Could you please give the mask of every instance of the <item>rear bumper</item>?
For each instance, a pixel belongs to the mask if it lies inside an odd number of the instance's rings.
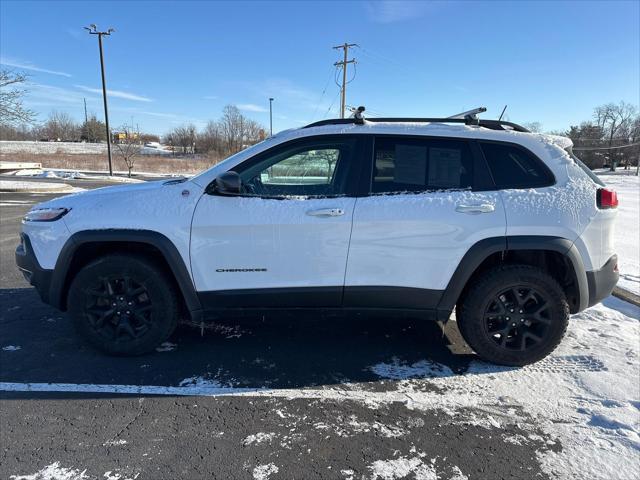
[[[618,266],[618,259],[617,255],[613,255],[600,270],[586,272],[588,286],[589,298],[588,306],[590,307],[598,303],[610,295],[618,281],[619,277]]]
[[[53,274],[53,270],[43,269],[39,264],[32,247],[29,237],[24,232],[21,236],[21,242],[16,249],[15,256],[16,264],[28,282],[35,287],[43,302],[51,304],[51,297],[50,293]]]

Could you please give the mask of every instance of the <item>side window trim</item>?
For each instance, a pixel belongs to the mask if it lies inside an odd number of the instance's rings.
[[[544,161],[540,159],[537,155],[527,148],[520,144],[506,141],[478,139],[477,142],[480,152],[485,161],[485,163],[493,180],[496,190],[515,189],[540,188],[544,188],[552,186],[556,184],[557,180],[554,174]],[[482,148],[482,144],[492,144],[515,148],[524,152],[532,159],[536,167],[540,169],[545,175],[548,181],[539,185],[533,186],[505,187],[499,187],[492,173],[489,165],[489,161],[486,157]]]
[[[493,176],[478,141],[475,138],[469,141],[472,153],[474,164],[474,174],[473,183],[474,181],[473,191],[496,191],[497,189]]]
[[[362,142],[358,135],[314,135],[293,139],[277,145],[254,156],[247,159],[229,170],[239,173],[248,168],[263,161],[264,159],[277,155],[281,152],[295,147],[299,145],[302,149],[306,145],[313,147],[329,146],[339,144],[353,143],[353,157],[349,161],[345,160],[339,168],[346,168],[346,180],[343,192],[335,194],[323,195],[305,195],[305,197],[312,198],[332,198],[348,196],[355,196],[357,193],[357,185],[360,171],[362,154]],[[235,196],[247,198],[286,199],[289,195],[245,195],[241,194]]]

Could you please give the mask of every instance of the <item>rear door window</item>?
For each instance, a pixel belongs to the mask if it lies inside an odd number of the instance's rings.
[[[508,144],[479,142],[494,180],[497,189],[524,188],[533,188],[553,185],[554,177],[548,168],[536,157],[530,152],[523,148]]]
[[[376,138],[374,157],[374,163],[371,193],[390,193],[413,192],[471,188],[473,184],[473,157],[467,141],[459,140],[388,138]]]

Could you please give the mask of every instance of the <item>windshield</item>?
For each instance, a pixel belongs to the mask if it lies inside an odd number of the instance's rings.
[[[574,154],[571,147],[566,149],[566,150],[572,158],[583,171],[597,184],[601,186],[606,186],[604,182],[586,165]]]

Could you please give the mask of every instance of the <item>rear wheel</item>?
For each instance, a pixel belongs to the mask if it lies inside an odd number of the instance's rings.
[[[110,255],[98,259],[81,269],[71,283],[68,298],[68,309],[77,330],[91,345],[107,353],[115,355],[138,355],[151,351],[169,337],[177,325],[178,313],[178,303],[175,290],[167,274],[152,261],[134,256],[126,255]]]
[[[561,287],[555,279],[540,269],[524,265],[509,265],[495,268],[482,275],[470,289],[458,306],[457,319],[462,336],[483,360],[503,365],[520,366],[535,362],[543,358],[553,351],[560,342],[568,326],[569,308],[565,295]]]

